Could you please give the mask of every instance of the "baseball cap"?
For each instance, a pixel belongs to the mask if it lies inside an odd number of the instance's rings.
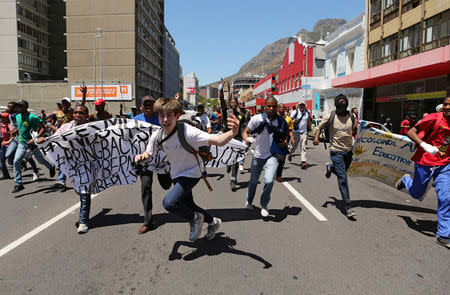
[[[1,117],[9,117],[9,113],[5,112],[2,112],[1,115]]]
[[[155,98],[152,97],[147,95],[148,96],[144,96],[141,100],[141,103],[144,104],[146,102],[154,103],[156,101]]]
[[[105,105],[106,103],[104,99],[98,98],[100,99],[96,99],[96,102],[95,100],[94,105]]]
[[[131,106],[131,109],[137,109],[137,107],[135,106]]]
[[[22,100],[17,101],[16,104],[19,105],[28,107],[29,105],[27,101],[22,99]]]
[[[70,105],[71,103],[71,99],[69,97],[65,97],[61,99],[61,104],[63,101],[67,101]]]

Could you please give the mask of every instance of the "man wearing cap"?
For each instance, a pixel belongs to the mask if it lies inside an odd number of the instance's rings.
[[[17,128],[14,133],[19,133],[19,142],[15,156],[13,166],[14,164],[14,176],[15,186],[12,192],[15,193],[25,189],[22,183],[21,166],[24,158],[27,152],[28,147],[32,148],[32,153],[40,163],[48,168],[49,170],[50,177],[54,177],[55,173],[55,166],[45,159],[39,149],[34,146],[34,142],[31,136],[31,132],[40,130],[38,135],[41,136],[46,130],[42,120],[37,116],[28,112],[28,102],[24,100],[18,100],[16,107],[19,114],[16,116]]]
[[[138,229],[138,234],[143,234],[149,231],[153,227],[152,212],[152,191],[153,171],[147,170],[142,174],[140,175],[141,183],[141,197],[143,206],[144,216],[144,222],[142,226]],[[141,121],[149,123],[160,126],[159,120],[157,114],[153,112],[153,107],[155,100],[152,96],[146,95],[141,100],[141,106],[140,106],[142,113],[133,118],[136,120]],[[166,190],[171,186],[171,181],[170,174],[157,174],[160,185]]]
[[[123,114],[123,105],[121,102],[120,106],[120,110],[119,115],[121,118],[133,119],[138,115],[137,108],[136,106],[131,106],[131,111],[132,112]]]
[[[197,117],[198,119],[206,129],[206,130],[210,135],[212,132],[211,123],[209,117],[206,115],[204,105],[200,102],[196,105]]]
[[[112,118],[112,114],[108,112],[105,110],[106,102],[104,99],[100,98],[99,98],[94,102],[96,113],[94,114],[90,114],[90,121],[99,121],[108,119]]]
[[[290,116],[294,123],[293,136],[294,134],[294,142],[291,148],[288,156],[288,160],[292,162],[292,156],[298,145],[300,145],[301,159],[301,168],[306,170],[307,166],[306,160],[307,142],[307,133],[310,128],[311,124],[311,117],[304,103],[299,103],[297,110],[293,111]]]
[[[56,122],[54,128],[53,127],[51,128],[55,131],[64,124],[70,122],[72,119],[71,98],[66,97],[62,98],[60,103],[62,107],[57,111],[53,113],[56,117]]]

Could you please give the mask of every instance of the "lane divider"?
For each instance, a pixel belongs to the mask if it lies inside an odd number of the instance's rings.
[[[319,212],[316,208],[299,193],[288,183],[287,182],[283,182],[283,185],[300,201],[316,218],[320,221],[328,221],[326,217]]]

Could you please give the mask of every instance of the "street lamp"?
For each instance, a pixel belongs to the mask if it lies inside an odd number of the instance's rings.
[[[96,100],[96,91],[97,85],[96,74],[97,69],[96,58],[96,42],[97,38],[100,38],[101,56],[101,96],[103,99],[103,54],[102,35],[102,30],[101,28],[97,28],[97,32],[98,30],[100,34],[94,36],[94,82],[94,100]]]

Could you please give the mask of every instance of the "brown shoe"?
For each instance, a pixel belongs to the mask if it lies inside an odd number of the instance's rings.
[[[306,169],[308,166],[309,165],[305,162],[304,161],[301,165],[301,169]]]
[[[139,228],[138,233],[139,234],[143,234],[149,231],[150,231],[150,227],[145,225],[143,225]]]
[[[283,182],[284,181],[282,177],[278,176],[277,175],[276,180],[279,182]]]

